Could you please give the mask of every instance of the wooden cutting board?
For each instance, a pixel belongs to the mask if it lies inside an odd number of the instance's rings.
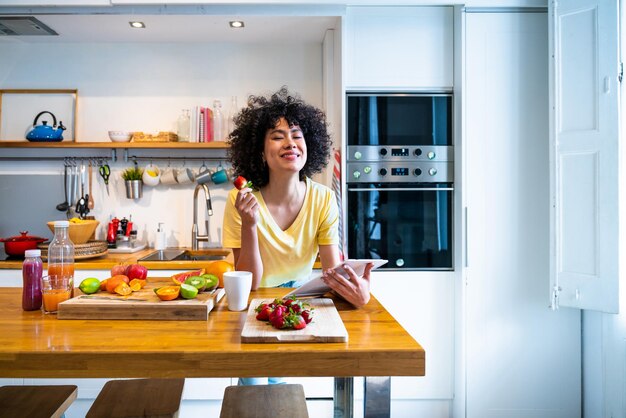
[[[348,342],[348,334],[344,324],[332,300],[327,298],[318,298],[316,299],[307,299],[305,302],[310,304],[313,309],[313,319],[311,323],[307,324],[306,328],[299,330],[281,330],[273,328],[268,322],[256,320],[256,315],[255,308],[261,304],[272,302],[272,300],[260,299],[253,299],[250,304],[241,336],[242,343],[265,343],[288,342]]]
[[[218,289],[213,293],[204,292],[198,294],[197,298],[188,300],[178,299],[171,301],[161,301],[154,292],[154,288],[172,284],[170,279],[154,279],[148,278],[146,286],[142,289],[133,293],[127,297],[116,295],[101,291],[93,295],[85,295],[76,287],[74,298],[61,303],[57,315],[57,319],[130,319],[153,320],[199,320],[206,321],[210,312],[224,294],[224,289]]]

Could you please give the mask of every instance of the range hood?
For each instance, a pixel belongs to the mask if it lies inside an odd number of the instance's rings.
[[[32,16],[0,16],[0,36],[58,36],[58,33],[36,18]]]

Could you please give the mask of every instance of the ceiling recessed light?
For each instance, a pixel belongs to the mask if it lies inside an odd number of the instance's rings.
[[[144,23],[139,21],[130,21],[129,23],[131,27],[136,28],[144,28],[146,27]]]
[[[230,21],[229,24],[231,28],[242,28],[245,26],[243,21]]]

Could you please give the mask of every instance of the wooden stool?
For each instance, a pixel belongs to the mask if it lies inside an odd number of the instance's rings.
[[[277,384],[273,385],[260,385],[230,386],[226,388],[219,418],[271,418],[278,417],[305,418],[309,417],[306,404],[306,400],[302,384]]]
[[[73,385],[56,385],[52,386],[6,386],[0,387],[0,418],[18,417],[41,418],[60,418],[77,397],[77,386]]]
[[[128,418],[149,417],[153,418],[178,417],[184,383],[184,379],[144,379],[114,380],[107,382],[92,405],[87,414],[87,418]]]

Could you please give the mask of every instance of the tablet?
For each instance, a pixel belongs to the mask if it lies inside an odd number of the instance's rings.
[[[319,296],[323,295],[331,290],[321,279],[322,274],[319,274],[299,288],[295,289],[284,296],[284,298],[291,296],[302,297]],[[334,269],[345,277],[349,277],[343,269],[343,265],[347,265],[351,267],[358,276],[362,276],[364,272],[365,268],[368,263],[373,263],[374,265],[373,270],[387,263],[387,260],[379,259],[348,259],[335,267]]]

